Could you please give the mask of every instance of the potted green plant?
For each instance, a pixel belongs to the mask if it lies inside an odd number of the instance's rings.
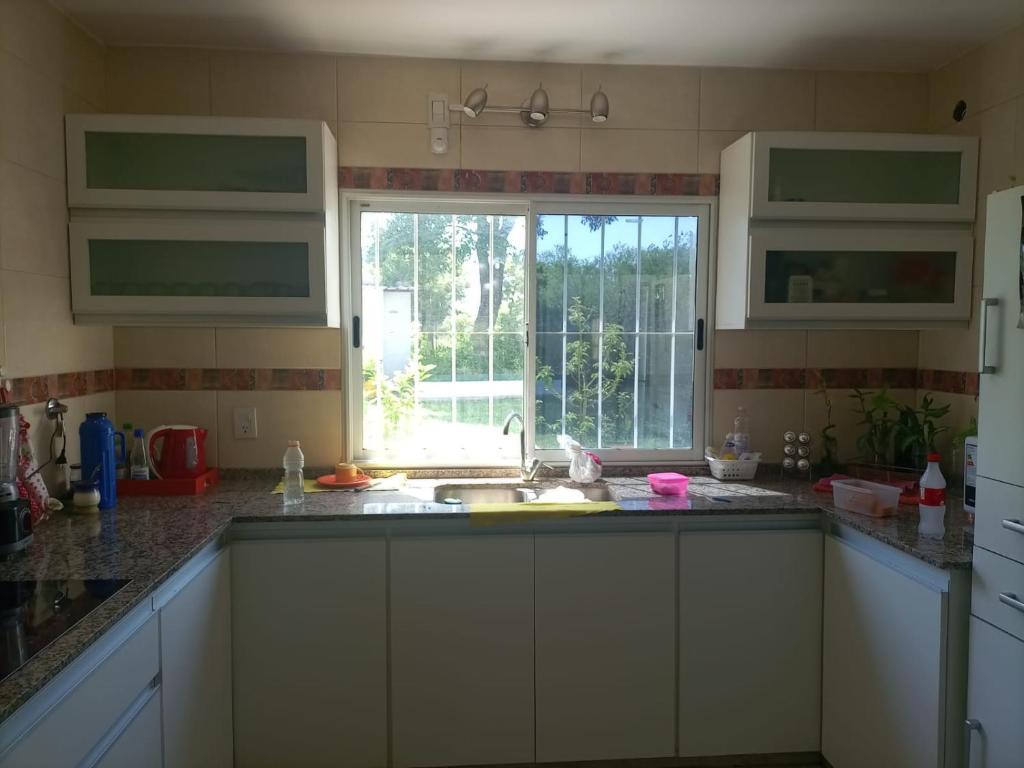
[[[895,433],[895,452],[894,461],[898,466],[921,470],[926,466],[928,453],[935,451],[935,443],[937,436],[947,431],[950,427],[937,423],[948,415],[951,405],[937,406],[931,393],[927,393],[923,396],[919,407],[908,405],[898,406],[899,412]]]
[[[856,387],[850,397],[856,400],[855,411],[861,418],[858,424],[864,427],[856,442],[857,448],[862,461],[870,465],[883,466],[888,463],[897,421],[894,416],[898,411],[899,405],[889,394],[887,388],[883,387],[879,392],[863,391]]]
[[[838,441],[835,434],[836,426],[832,419],[832,413],[833,403],[826,382],[822,378],[822,383],[816,391],[824,400],[826,419],[826,423],[820,432],[822,453],[819,468],[821,475],[828,476],[835,474],[838,467]]]

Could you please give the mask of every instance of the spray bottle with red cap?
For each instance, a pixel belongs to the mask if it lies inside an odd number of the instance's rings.
[[[919,483],[920,492],[919,501],[919,534],[924,537],[933,538],[942,538],[945,532],[944,523],[945,512],[946,482],[939,465],[940,455],[934,452],[929,454],[927,467]]]

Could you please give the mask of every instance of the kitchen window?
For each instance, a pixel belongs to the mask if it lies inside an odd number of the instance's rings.
[[[705,201],[582,201],[570,198],[443,200],[411,195],[403,197],[354,196],[345,208],[350,237],[349,441],[352,456],[363,462],[401,466],[517,464],[519,460],[519,439],[501,434],[509,413],[524,415],[528,443],[539,458],[555,462],[563,457],[557,439],[567,433],[612,462],[698,460],[702,454],[706,404],[706,317],[710,204]]]

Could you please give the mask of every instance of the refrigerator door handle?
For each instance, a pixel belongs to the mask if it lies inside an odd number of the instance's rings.
[[[972,718],[965,720],[964,725],[965,732],[964,737],[964,768],[970,768],[971,764],[972,740],[973,733],[976,731],[981,731],[981,722]]]
[[[989,310],[999,307],[1001,301],[997,298],[982,298],[980,306],[980,332],[979,355],[979,374],[992,374],[996,372],[999,364],[998,353],[998,347],[989,352]]]
[[[1002,526],[1006,529],[1017,533],[1024,534],[1024,522],[1018,519],[1004,519],[1002,522]]]
[[[1004,604],[1020,612],[1024,613],[1024,602],[1021,601],[1015,593],[1004,592],[999,594],[999,600]]]

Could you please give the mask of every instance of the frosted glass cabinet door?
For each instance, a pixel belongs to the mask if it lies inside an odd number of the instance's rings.
[[[930,321],[967,322],[970,316],[972,237],[969,229],[873,229],[764,226],[750,230],[750,278],[748,298],[748,318],[761,320],[876,321],[913,322]]]
[[[751,218],[861,220],[920,220],[973,221],[975,209],[977,161],[977,139],[969,137],[933,136],[903,134],[779,133],[754,133]]]
[[[144,116],[129,115],[69,115],[66,120],[69,206],[83,207],[301,211],[322,211],[325,207],[325,182],[336,183],[336,143],[328,128],[321,121],[251,118]]]
[[[85,219],[69,224],[72,279],[73,309],[77,320],[115,320],[119,316],[178,318],[187,324],[190,318],[262,319],[269,323],[327,325],[325,227],[314,221],[175,219],[150,220],[126,219]]]

